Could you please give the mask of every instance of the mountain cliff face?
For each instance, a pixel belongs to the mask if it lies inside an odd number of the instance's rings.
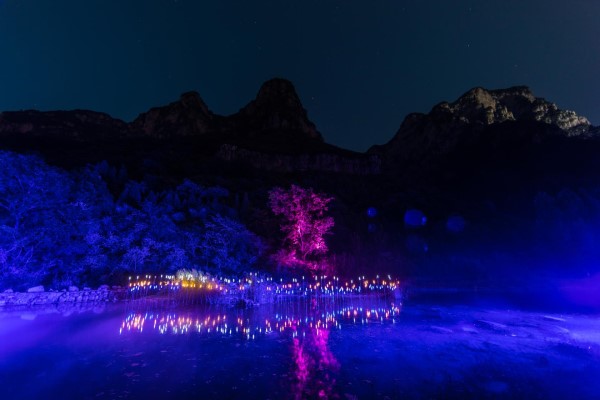
[[[14,134],[42,136],[48,135],[86,139],[95,139],[101,137],[140,137],[162,139],[217,136],[226,141],[244,140],[249,137],[259,141],[269,140],[277,136],[297,142],[303,142],[316,144],[323,143],[323,138],[309,118],[291,82],[283,79],[273,79],[264,83],[253,101],[231,116],[222,116],[213,114],[197,92],[188,92],[181,95],[180,99],[165,106],[153,108],[139,116],[129,124],[113,118],[106,114],[83,110],[42,112],[36,111],[5,112],[0,114],[0,133],[5,135]]]
[[[217,117],[208,108],[197,92],[188,92],[181,95],[179,100],[166,106],[153,108],[146,112],[141,114],[130,124],[128,128],[131,133],[141,133],[145,136],[162,139],[177,137],[201,136],[217,131],[216,123]]]
[[[536,154],[553,154],[553,160],[558,162],[562,147],[577,147],[581,141],[599,143],[600,128],[591,126],[588,120],[572,111],[562,110],[555,104],[534,96],[529,88],[522,86],[499,90],[472,89],[453,102],[444,102],[434,106],[428,114],[415,113],[408,115],[395,135],[387,144],[373,147],[365,154],[347,151],[325,143],[322,136],[308,117],[292,83],[283,79],[271,79],[262,85],[255,99],[233,115],[224,116],[213,114],[197,92],[183,93],[178,101],[141,113],[131,124],[121,121],[106,114],[86,110],[44,112],[28,111],[0,113],[0,142],[21,145],[15,147],[47,153],[60,149],[60,157],[67,153],[74,157],[83,150],[81,162],[92,153],[95,159],[119,154],[118,162],[126,162],[128,151],[138,152],[141,159],[161,157],[165,152],[195,155],[193,163],[200,157],[251,166],[256,169],[281,172],[318,171],[366,175],[382,173],[396,175],[400,172],[430,170],[434,173],[450,170],[456,166],[470,164],[472,168],[489,159],[513,160],[518,154],[522,162]],[[582,152],[574,148],[573,153]]]
[[[212,157],[222,161],[248,165],[258,169],[280,172],[307,171],[318,171],[357,174],[372,174],[381,171],[378,156],[367,156],[341,149],[325,143],[315,126],[309,119],[292,83],[285,79],[270,79],[262,85],[255,99],[233,115],[225,116],[213,114],[197,92],[188,92],[181,95],[180,99],[165,106],[153,108],[141,114],[132,123],[125,123],[106,114],[80,110],[43,112],[35,111],[8,112],[0,114],[0,142],[15,144],[17,148],[35,150],[44,153],[63,151],[73,144],[72,158],[78,158],[78,153],[83,152],[78,163],[84,163],[86,157],[93,155],[92,159],[112,156],[118,153],[123,160],[114,160],[118,162],[125,162],[127,151],[144,152],[139,158],[156,157],[157,153],[165,152],[190,154],[190,147],[202,150],[196,157]],[[100,148],[96,146],[100,142],[104,145]]]
[[[125,122],[113,118],[107,114],[86,110],[58,111],[42,112],[34,110],[26,110],[28,111],[7,112],[0,113],[0,137],[34,137],[52,139],[64,139],[80,141],[85,141],[91,137],[101,140],[113,140],[125,137],[128,133],[128,126]]]
[[[283,79],[271,79],[263,84],[258,93],[256,98],[238,112],[230,116],[220,116],[211,112],[198,93],[194,92],[184,93],[179,100],[166,106],[154,108],[136,118],[130,125],[131,134],[142,133],[147,137],[160,138],[186,137],[216,135],[226,140],[245,139],[249,137],[259,140],[278,135],[297,141],[310,141],[323,142],[322,136],[316,129],[315,125],[309,120],[292,83]]]
[[[272,154],[245,149],[234,145],[225,144],[221,146],[216,156],[219,159],[224,161],[241,163],[252,166],[254,168],[261,170],[281,172],[303,172],[308,171],[319,172],[342,173],[356,175],[375,175],[381,173],[381,162],[378,156],[374,155],[369,156],[361,154],[349,155],[341,155],[330,152],[291,154]]]
[[[451,114],[469,123],[488,125],[508,121],[537,121],[557,126],[573,136],[586,132],[591,125],[585,117],[578,116],[575,112],[559,109],[556,105],[541,98],[536,98],[528,87],[520,86],[506,89],[496,90],[488,90],[481,88],[475,88],[466,93],[453,103],[440,103],[433,112]]]
[[[322,136],[316,129],[315,125],[308,119],[306,110],[304,109],[292,83],[283,79],[272,79],[263,84],[254,100],[231,117],[234,122],[230,129],[234,130],[242,127],[253,132],[271,132],[276,131],[291,132],[308,140],[323,142]]]
[[[586,118],[578,115],[574,112],[560,109],[555,104],[534,96],[529,88],[521,86],[498,90],[488,90],[481,88],[474,88],[452,103],[444,102],[437,105],[427,114],[416,113],[408,115],[395,135],[386,145],[371,147],[369,154],[378,154],[384,157],[387,165],[407,163],[429,163],[435,160],[469,148],[476,152],[479,143],[500,149],[507,144],[516,142],[535,144],[554,136],[569,138],[594,138],[598,136],[598,128],[592,126]]]

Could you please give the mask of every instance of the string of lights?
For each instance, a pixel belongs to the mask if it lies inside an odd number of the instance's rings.
[[[326,296],[339,296],[369,294],[392,294],[397,298],[400,294],[400,281],[388,275],[384,277],[378,275],[372,279],[362,276],[352,279],[344,280],[337,276],[324,276],[293,278],[286,280],[282,278],[278,281],[271,277],[251,273],[241,278],[235,278],[213,277],[196,271],[190,272],[185,271],[174,275],[140,275],[133,277],[129,277],[129,291],[132,295],[143,296],[160,293],[179,292],[213,294],[243,294],[243,292],[259,291],[272,297],[299,296],[319,297]]]

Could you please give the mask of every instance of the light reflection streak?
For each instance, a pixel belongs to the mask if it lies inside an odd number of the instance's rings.
[[[127,314],[119,329],[121,335],[155,334],[171,336],[188,335],[198,335],[204,337],[231,337],[243,340],[253,340],[275,335],[288,338],[292,361],[290,374],[288,376],[292,396],[297,399],[312,398],[331,398],[335,393],[336,378],[341,366],[330,347],[330,340],[334,332],[350,325],[395,323],[401,311],[400,306],[377,297],[365,297],[358,299],[302,299],[248,309],[223,308],[208,307],[203,309],[197,307],[188,311],[134,310]]]
[[[148,330],[162,334],[206,334],[239,335],[247,339],[253,339],[257,337],[275,332],[291,332],[293,338],[308,331],[315,330],[316,334],[331,329],[342,329],[343,323],[360,324],[394,322],[394,318],[400,314],[400,308],[392,304],[386,307],[375,307],[351,305],[342,306],[338,309],[322,310],[307,307],[307,311],[304,315],[298,307],[275,307],[284,310],[279,312],[274,312],[270,315],[266,310],[248,315],[229,315],[224,311],[211,310],[201,311],[193,311],[186,313],[153,311],[143,312],[130,312],[121,323],[118,333],[141,333]]]

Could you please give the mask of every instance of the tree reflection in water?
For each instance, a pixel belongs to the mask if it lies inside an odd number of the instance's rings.
[[[135,304],[120,325],[120,334],[139,334],[219,336],[237,337],[242,340],[259,340],[265,337],[275,335],[282,338],[289,343],[291,360],[291,394],[295,399],[310,398],[336,398],[336,378],[342,366],[330,348],[330,338],[345,325],[377,323],[393,323],[400,312],[400,308],[383,297],[362,296],[355,298],[332,299],[327,301],[301,298],[254,308],[242,309],[215,307],[198,307],[191,309],[178,309],[162,310],[155,307],[151,310],[142,308],[149,306],[147,302],[141,303],[138,309]]]
[[[335,375],[340,368],[340,364],[329,348],[328,344],[330,332],[329,328],[309,328],[302,336],[293,338],[293,357],[295,364],[294,376],[296,381],[293,389],[296,399],[311,398],[330,398],[334,397]]]

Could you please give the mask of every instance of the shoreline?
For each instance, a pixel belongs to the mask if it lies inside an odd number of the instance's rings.
[[[41,287],[32,288],[25,292],[16,292],[9,290],[0,293],[0,310],[16,308],[31,308],[41,306],[49,306],[85,304],[104,303],[116,302],[125,299],[127,294],[127,289],[119,286],[110,287],[104,284],[97,289],[85,288],[81,290],[72,286],[69,290],[55,291],[46,291]]]

